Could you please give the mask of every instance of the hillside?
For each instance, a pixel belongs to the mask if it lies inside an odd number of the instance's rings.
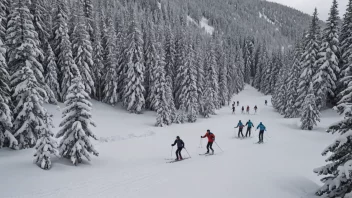
[[[253,36],[257,42],[266,44],[273,47],[292,45],[295,39],[301,37],[302,33],[308,26],[311,19],[310,16],[292,8],[279,4],[271,2],[258,0],[228,0],[224,1],[202,0],[192,0],[190,1],[180,0],[170,2],[175,6],[188,11],[188,14],[196,21],[201,21],[202,17],[209,19],[209,24],[217,29],[222,31],[232,38],[240,38]],[[167,2],[166,0],[162,0],[162,2]]]

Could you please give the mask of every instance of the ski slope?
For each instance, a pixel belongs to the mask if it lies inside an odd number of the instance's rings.
[[[47,172],[32,164],[34,149],[16,151],[5,149],[0,149],[0,187],[1,197],[19,197],[23,198],[32,197],[106,197],[129,198],[176,198],[180,197],[191,198],[211,198],[215,197],[224,198],[236,197],[247,198],[313,198],[312,194],[319,184],[319,178],[312,172],[313,168],[324,165],[324,157],[320,156],[321,151],[333,141],[333,136],[324,132],[328,125],[340,119],[338,115],[331,110],[323,112],[321,122],[314,131],[301,131],[297,126],[298,119],[284,119],[274,111],[270,103],[270,97],[262,95],[251,87],[246,86],[245,90],[233,98],[240,101],[240,105],[250,105],[252,109],[256,104],[259,109],[258,114],[243,115],[239,112],[240,108],[236,106],[236,115],[232,114],[230,106],[219,110],[218,114],[210,119],[201,118],[194,124],[173,125],[169,127],[161,128],[154,127],[155,117],[154,112],[148,112],[143,115],[130,114],[120,108],[94,102],[93,118],[98,126],[93,130],[100,139],[95,142],[95,147],[100,153],[99,157],[92,156],[92,161],[80,164],[76,167],[72,165],[69,160],[53,157],[53,167]],[[234,128],[240,118],[245,123],[250,118],[256,126],[261,120],[269,132],[265,134],[264,145],[256,144],[258,131],[254,132],[254,137],[242,140],[234,138],[236,132]],[[166,163],[171,153],[171,145],[178,134],[183,140],[188,151],[192,158],[175,163]],[[206,139],[202,141],[203,148],[200,148],[200,136],[205,134],[208,128],[216,135],[216,141],[224,152],[214,145],[216,155],[207,157],[198,155],[205,152]],[[58,126],[61,115],[54,106],[47,106],[55,115],[55,125]],[[265,98],[269,102],[268,106],[264,106]],[[182,153],[185,158],[187,154],[183,149]],[[175,147],[172,153],[174,158]]]

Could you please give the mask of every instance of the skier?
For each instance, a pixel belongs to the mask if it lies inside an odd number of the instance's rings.
[[[255,112],[256,114],[257,112],[257,108],[256,104],[254,108]]]
[[[215,140],[215,135],[212,133],[211,133],[209,129],[208,129],[206,134],[203,136],[200,137],[203,138],[207,137],[208,138],[207,149],[206,155],[207,154],[209,154],[209,148],[212,150],[212,154],[214,154],[214,148],[213,150],[212,145]]]
[[[248,133],[250,138],[251,134],[251,129],[254,125],[251,121],[250,119],[246,124],[247,128],[246,135],[245,136],[247,137]]]
[[[242,115],[244,112],[244,106],[242,106]]]
[[[239,106],[239,101],[237,101],[237,106]]]
[[[257,129],[261,130],[259,132],[259,142],[257,143],[263,143],[263,139],[264,131],[266,131],[266,128],[262,123],[261,121],[260,123],[257,127]]]
[[[248,105],[246,109],[247,114],[249,114],[250,107]]]
[[[235,111],[235,106],[233,106],[232,108],[232,112],[234,115]]]
[[[243,138],[244,136],[242,132],[244,126],[242,122],[241,121],[240,119],[239,122],[237,126],[234,128],[239,128],[238,134],[238,138],[240,138],[240,134],[241,134]]]
[[[267,105],[267,100],[265,100],[265,105]]]
[[[177,143],[177,147],[178,147],[176,151],[176,159],[174,160],[183,160],[182,156],[181,155],[181,151],[184,147],[185,144],[184,143],[180,138],[181,137],[177,136],[175,141],[173,145],[172,143],[171,146],[175,146]]]

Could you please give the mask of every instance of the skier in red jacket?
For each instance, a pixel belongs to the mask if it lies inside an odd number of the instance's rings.
[[[207,152],[206,154],[210,153],[209,152],[209,148],[212,150],[212,154],[214,154],[214,148],[213,150],[212,145],[215,140],[215,135],[212,133],[211,133],[209,129],[208,129],[206,134],[203,136],[200,137],[203,138],[207,137],[208,139],[207,148]]]

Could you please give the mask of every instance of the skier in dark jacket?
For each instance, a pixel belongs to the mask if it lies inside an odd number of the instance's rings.
[[[267,105],[267,100],[265,100],[265,105]]]
[[[241,123],[241,119],[238,124],[235,128],[239,128],[238,135],[239,138],[241,133],[242,137],[244,137],[244,136],[242,132],[244,126],[242,122]]]
[[[183,141],[181,140],[179,136],[177,136],[175,141],[173,145],[172,143],[171,146],[175,146],[177,143],[176,158],[175,160],[181,160],[183,159],[181,155],[181,150],[183,149],[185,145]]]
[[[214,149],[212,147],[213,143],[215,140],[215,135],[212,133],[211,133],[209,129],[208,129],[206,134],[203,136],[200,137],[203,138],[207,137],[208,138],[207,149],[206,155],[207,154],[209,153],[209,147],[212,151],[212,154],[214,154]]]
[[[237,101],[237,106],[239,106],[239,101]]]
[[[242,106],[242,115],[244,112],[244,106]]]
[[[232,108],[232,112],[234,115],[235,111],[235,106],[233,106]]]
[[[254,108],[256,114],[257,111],[257,106],[255,104]]]
[[[266,128],[262,123],[261,121],[260,123],[257,127],[257,129],[261,130],[259,132],[259,142],[257,143],[263,143],[264,130],[265,132],[266,130]]]
[[[245,136],[247,137],[248,133],[250,138],[251,134],[251,129],[254,125],[251,121],[250,119],[246,124],[247,128],[246,135]]]

